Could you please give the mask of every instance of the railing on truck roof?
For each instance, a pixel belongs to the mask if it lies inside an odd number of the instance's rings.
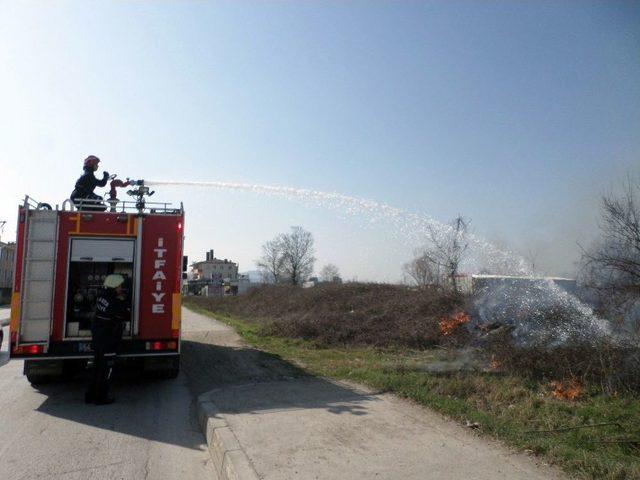
[[[182,201],[178,207],[168,202],[153,202],[145,201],[142,205],[141,202],[120,200],[80,199],[73,200],[69,199],[64,200],[61,206],[57,204],[53,206],[47,203],[37,201],[32,197],[26,195],[22,206],[26,210],[36,210],[77,211],[95,213],[136,213],[159,214],[182,214],[184,211]]]

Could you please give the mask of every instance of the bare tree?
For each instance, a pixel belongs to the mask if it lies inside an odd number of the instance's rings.
[[[320,272],[320,277],[322,281],[329,282],[333,282],[335,278],[340,278],[339,268],[333,264],[329,263],[322,268]]]
[[[265,242],[262,247],[262,256],[256,261],[257,265],[261,271],[264,280],[271,283],[278,283],[281,281],[283,274],[283,266],[284,262],[283,247],[279,238]]]
[[[289,234],[282,234],[278,237],[278,241],[282,249],[282,255],[283,261],[282,266],[282,270],[285,276],[292,285],[299,285],[312,273],[315,260],[314,253],[314,241],[311,233],[298,226],[293,226]]]
[[[456,292],[458,288],[457,281],[457,276],[460,263],[464,256],[468,248],[469,221],[458,215],[448,226],[448,228],[436,228],[432,226],[429,229],[429,239],[430,246],[425,250],[425,254],[429,260],[440,267],[443,275],[447,280],[450,287]]]
[[[640,304],[640,204],[637,196],[640,192],[640,180],[628,177],[620,194],[608,194],[603,196],[601,206],[601,240],[589,250],[583,252],[583,278],[586,284],[597,292],[603,306],[610,313],[617,313],[628,320],[628,314],[635,309],[637,311]],[[638,319],[634,319],[636,328],[640,327]]]
[[[416,250],[414,259],[403,266],[403,271],[418,287],[435,286],[440,286],[440,267],[433,259],[431,254],[428,250],[424,249],[420,250]]]

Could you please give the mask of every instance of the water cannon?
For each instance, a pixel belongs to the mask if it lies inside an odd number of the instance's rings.
[[[149,187],[144,184],[144,180],[129,180],[129,185],[133,185],[138,188],[136,188],[127,191],[127,194],[135,198],[136,200],[136,207],[139,213],[143,213],[145,206],[145,197],[151,196],[156,192],[150,190]]]
[[[151,191],[149,187],[144,184],[144,180],[129,180],[129,185],[133,185],[138,188],[127,191],[127,194],[132,196],[139,197],[149,196],[153,195],[156,191]]]
[[[115,212],[118,202],[120,201],[117,197],[117,188],[126,187],[132,185],[135,180],[130,180],[128,177],[125,181],[115,178],[118,176],[114,174],[109,177],[110,181],[110,188],[107,202],[109,203],[111,212]]]

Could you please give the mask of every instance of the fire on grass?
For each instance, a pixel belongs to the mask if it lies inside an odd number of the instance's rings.
[[[499,361],[497,359],[494,353],[493,355],[492,353],[491,358],[489,365],[491,371],[497,371],[502,365],[503,364]]]
[[[467,313],[463,312],[457,312],[457,313],[444,317],[439,321],[440,333],[444,336],[448,336],[452,334],[457,330],[459,326],[466,324],[470,321],[470,317]]]
[[[549,384],[553,389],[551,393],[553,398],[565,400],[576,400],[582,395],[584,391],[584,387],[574,378],[564,381],[553,381]]]

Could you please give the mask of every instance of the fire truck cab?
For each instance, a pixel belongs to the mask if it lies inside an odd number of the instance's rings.
[[[181,204],[177,209],[165,203],[120,202],[109,209],[78,208],[72,201],[65,201],[61,208],[37,203],[27,196],[18,211],[16,258],[10,320],[10,357],[25,359],[24,372],[33,384],[83,369],[93,355],[91,347],[91,327],[96,297],[105,277],[112,273],[121,273],[127,280],[131,314],[124,326],[123,338],[118,351],[118,362],[166,377],[175,377],[179,372],[182,273],[184,269],[183,254],[184,211]]]

